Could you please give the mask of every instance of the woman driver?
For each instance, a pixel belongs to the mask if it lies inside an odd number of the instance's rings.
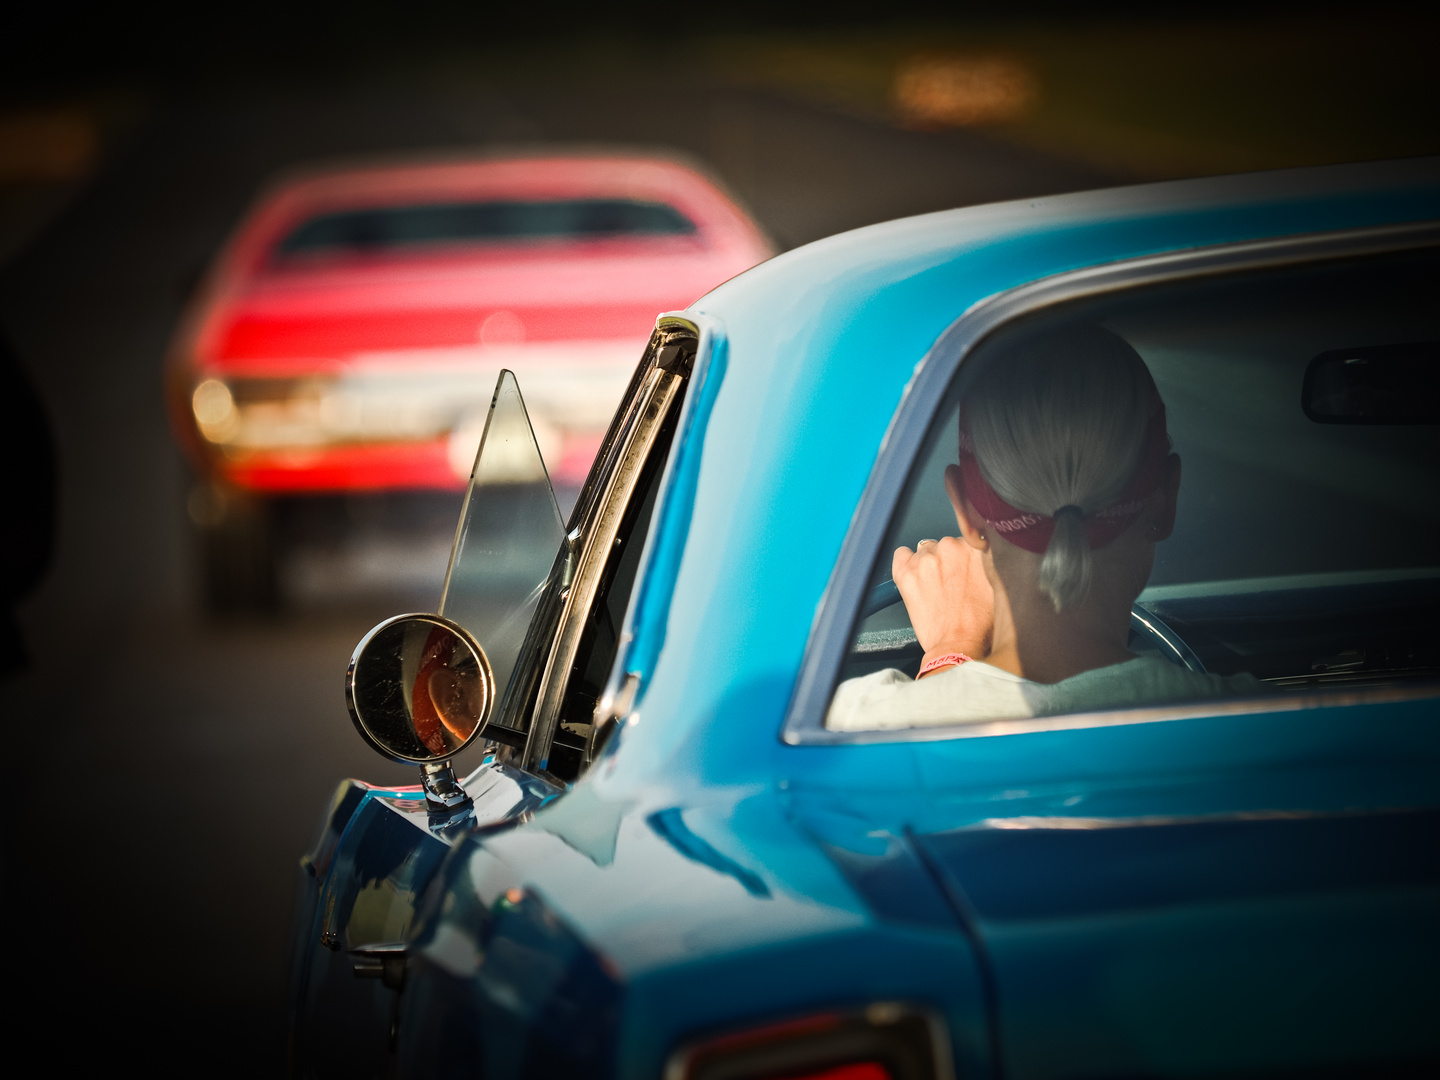
[[[996,357],[964,399],[960,416],[960,464],[947,467],[944,482],[962,535],[897,549],[892,572],[925,655],[916,680],[893,668],[840,683],[826,720],[831,729],[866,730],[1087,711],[1140,704],[1260,692],[1262,684],[1249,674],[1227,677],[1196,673],[1156,657],[1138,658],[1127,650],[1131,606],[1149,579],[1156,545],[1173,531],[1182,463],[1170,450],[1163,403],[1142,358],[1122,338],[1092,324],[1050,332]]]

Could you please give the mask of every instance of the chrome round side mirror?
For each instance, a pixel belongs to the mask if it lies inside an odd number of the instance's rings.
[[[463,627],[436,614],[405,614],[382,621],[358,643],[346,673],[346,700],[353,722],[363,738],[382,755],[394,761],[427,767],[446,762],[480,735],[489,717],[495,696],[495,680],[484,650]]]

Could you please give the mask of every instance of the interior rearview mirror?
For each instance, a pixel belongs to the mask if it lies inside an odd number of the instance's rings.
[[[1302,406],[1307,418],[1319,423],[1356,424],[1432,424],[1440,422],[1440,342],[1414,343],[1351,348],[1323,353],[1313,359],[1307,369],[1302,392]]]
[[[495,697],[495,680],[483,649],[463,627],[439,615],[405,614],[382,621],[358,643],[346,673],[346,699],[353,722],[363,738],[382,755],[394,761],[428,766],[447,761],[479,736],[488,719]]]

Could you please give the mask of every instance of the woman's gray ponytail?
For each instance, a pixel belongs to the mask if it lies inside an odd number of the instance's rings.
[[[1039,581],[1042,588],[1051,598],[1058,612],[1082,599],[1089,590],[1091,573],[1091,558],[1083,522],[1083,509],[1071,503],[1055,514],[1055,529],[1041,562]]]
[[[1089,590],[1092,560],[1083,518],[1109,505],[1122,493],[1136,469],[1143,448],[1154,388],[1148,369],[1133,348],[1120,337],[1094,324],[1055,330],[1014,345],[997,355],[965,400],[976,463],[995,492],[1016,509],[1056,517],[1054,533],[1041,561],[1039,583],[1059,612],[1081,601]]]

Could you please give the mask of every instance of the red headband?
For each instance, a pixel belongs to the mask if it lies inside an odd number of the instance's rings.
[[[1170,448],[1164,403],[1155,394],[1140,459],[1130,482],[1114,502],[1082,518],[1089,547],[1093,550],[1108,545],[1130,526],[1139,515],[1147,499],[1164,480]],[[1018,510],[1000,497],[985,479],[976,460],[966,414],[962,408],[960,416],[960,463],[967,497],[986,522],[1008,541],[1030,552],[1041,554],[1047,550],[1055,527],[1055,516]]]

